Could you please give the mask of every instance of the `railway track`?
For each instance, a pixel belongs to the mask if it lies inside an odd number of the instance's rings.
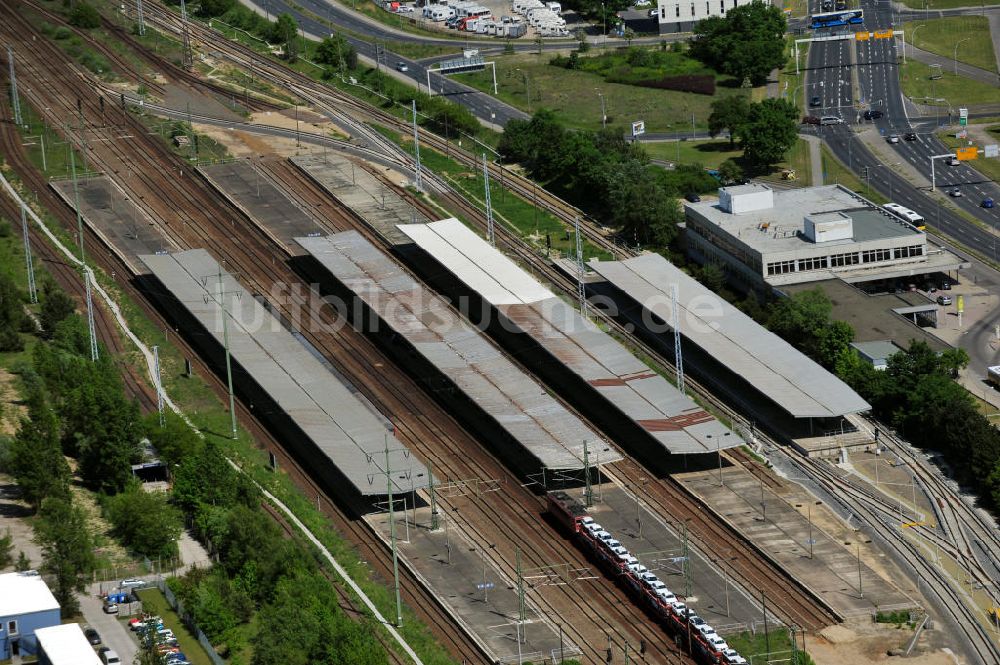
[[[273,249],[267,248],[265,239],[240,225],[240,242],[231,242],[240,214],[222,204],[175,159],[163,156],[163,148],[149,143],[153,140],[138,133],[127,141],[138,144],[128,151],[114,142],[100,142],[87,148],[93,162],[113,177],[127,167],[135,176],[120,184],[155,219],[165,219],[163,230],[180,246],[205,246],[226,259],[230,269],[238,269],[242,280],[260,293],[268,293],[270,285],[278,281],[295,282],[295,277],[276,261]],[[455,478],[504,478],[503,468],[491,457],[483,453],[470,457],[477,444],[468,440],[452,420],[432,406],[405,377],[388,370],[377,353],[363,339],[340,335],[329,339],[310,332],[309,340],[350,377],[379,377],[377,386],[357,384],[384,412],[396,416],[397,432],[420,453],[437,456],[439,473]],[[542,505],[529,491],[518,489],[516,500],[490,501],[477,497],[487,517],[468,510],[470,532],[497,542],[493,524],[510,523],[513,531],[495,562],[503,570],[510,570],[514,543],[530,544],[527,563],[542,566],[546,560],[569,561],[582,568],[587,566],[575,549],[557,539],[536,519]],[[596,597],[574,584],[571,591],[558,591],[553,613],[562,616],[582,615],[590,624],[583,629],[574,627],[570,637],[582,645],[613,621],[611,633],[616,641],[635,643],[644,638],[664,660],[673,653],[652,621],[639,621],[613,589]],[[73,106],[72,98],[53,92],[65,86],[72,90],[73,80],[60,81],[60,63],[39,44],[36,61],[22,76],[26,78],[46,76],[57,83],[45,100],[56,115]],[[160,173],[178,172],[177,179],[163,179]],[[29,44],[19,40],[18,47],[28,50]],[[177,182],[186,180],[188,186],[181,188]],[[89,98],[84,105],[95,106]]]

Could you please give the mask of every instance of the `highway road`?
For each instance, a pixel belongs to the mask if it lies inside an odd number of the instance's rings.
[[[813,43],[809,51],[808,68],[802,94],[805,98],[820,97],[820,106],[810,110],[816,115],[838,115],[845,121],[845,125],[817,129],[837,156],[862,178],[867,166],[870,185],[890,198],[921,213],[933,226],[962,244],[982,252],[993,246],[994,239],[991,233],[942,207],[938,197],[916,189],[899,172],[903,161],[930,180],[930,156],[951,153],[933,133],[939,127],[936,118],[910,118],[910,110],[916,110],[903,98],[899,78],[897,42],[889,38],[862,42],[851,40]],[[1000,188],[967,165],[948,167],[943,159],[935,162],[938,188],[944,192],[958,189],[964,196],[951,200],[955,205],[993,228],[1000,224],[1000,208],[984,209],[979,204],[987,196],[1000,201]],[[882,136],[900,135],[900,143],[887,145],[899,158],[888,163],[881,162],[853,134],[872,121],[865,121],[858,107],[880,110],[884,115],[873,123]],[[900,23],[890,4],[879,0],[863,0],[861,4],[865,12],[865,29],[870,31],[899,27]],[[852,99],[852,75],[857,77],[859,99]],[[917,133],[917,140],[907,142],[901,138],[909,131]],[[819,11],[819,0],[811,0],[812,11]],[[856,62],[852,63],[851,49],[856,49]]]

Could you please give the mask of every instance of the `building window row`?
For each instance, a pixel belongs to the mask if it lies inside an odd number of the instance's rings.
[[[798,262],[799,267],[797,268],[801,271],[824,269],[828,268],[827,257],[817,257],[805,259],[800,259]]]
[[[859,258],[858,253],[854,252],[850,253],[835,254],[830,256],[830,267],[840,267],[859,264]]]
[[[923,244],[905,247],[895,248],[894,253],[894,257],[898,259],[923,256],[924,248]]]
[[[891,260],[892,256],[892,249],[876,249],[874,250],[866,250],[862,252],[862,263],[871,263]]]
[[[781,261],[768,263],[767,269],[768,271],[768,275],[784,274],[796,271],[796,260],[787,260],[785,261]]]

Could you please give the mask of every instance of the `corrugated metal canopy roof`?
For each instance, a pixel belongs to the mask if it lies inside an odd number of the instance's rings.
[[[76,623],[37,628],[34,633],[39,647],[44,651],[47,662],[51,665],[101,665],[101,661],[84,634],[80,625]]]
[[[539,283],[529,274],[457,220],[448,219],[421,225],[400,225],[400,230],[468,287],[489,302],[571,371],[587,382],[612,405],[634,421],[670,453],[704,453],[741,445],[743,441],[688,397],[633,355],[623,346]]]
[[[612,462],[622,458],[601,437],[555,399],[533,378],[522,371],[482,333],[467,322],[440,297],[416,282],[404,269],[354,230],[322,238],[296,238],[297,242],[338,280],[362,299],[391,329],[407,339],[421,355],[444,374],[543,466],[552,469],[570,470],[583,468],[583,442],[587,440],[592,456],[600,449],[600,462]]]
[[[169,255],[147,255],[139,257],[160,281],[220,345],[224,342],[219,293],[225,297],[231,358],[243,368],[331,461],[362,495],[381,495],[387,492],[385,447],[388,441],[390,469],[395,492],[428,486],[427,469],[386,427],[386,423],[339,380],[260,303],[225,271],[219,284],[219,265],[203,248]]]
[[[669,325],[672,321],[670,286],[678,284],[679,326],[685,338],[744,379],[794,417],[835,417],[868,410],[871,406],[848,386],[805,355],[687,275],[658,254],[647,254],[623,261],[590,261],[590,267],[635,301]]]

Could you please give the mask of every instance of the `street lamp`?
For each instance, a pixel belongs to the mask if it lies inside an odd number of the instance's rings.
[[[959,40],[956,44],[954,50],[954,58],[953,56],[955,71],[956,76],[958,72],[957,65],[958,67],[957,56],[958,48],[960,44],[971,39],[971,37],[967,37]]]
[[[606,128],[606,111],[604,95],[601,91],[597,90],[597,93],[601,101],[602,124],[602,128]]]
[[[911,45],[913,48],[917,48],[917,44],[916,39],[917,33],[920,28],[926,27],[926,24],[923,24],[916,26],[911,34]]]

